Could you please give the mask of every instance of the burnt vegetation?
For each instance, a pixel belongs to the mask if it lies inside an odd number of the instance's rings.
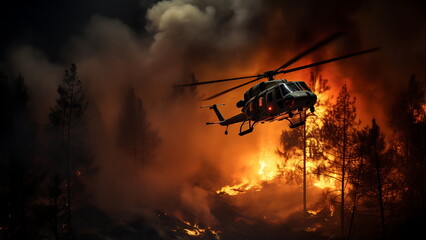
[[[422,229],[417,227],[425,224],[426,173],[426,131],[424,83],[412,75],[405,90],[401,90],[388,115],[388,124],[393,129],[385,134],[375,119],[363,124],[357,119],[356,99],[351,96],[346,85],[342,87],[336,99],[319,99],[318,105],[326,110],[308,117],[306,126],[282,132],[279,152],[285,166],[294,157],[303,160],[300,150],[304,150],[306,160],[314,163],[315,167],[310,174],[317,177],[332,178],[340,182],[338,190],[324,190],[323,195],[311,208],[319,209],[315,213],[305,212],[292,215],[286,223],[275,224],[259,219],[250,219],[213,192],[214,214],[219,221],[216,232],[205,225],[203,232],[196,227],[158,210],[149,220],[142,216],[119,224],[92,203],[92,195],[87,183],[98,172],[93,162],[96,157],[91,150],[90,127],[96,125],[86,112],[97,108],[86,99],[83,81],[79,77],[75,64],[65,71],[63,78],[57,89],[57,101],[52,103],[47,125],[39,126],[33,121],[28,104],[32,101],[31,91],[25,84],[24,76],[0,75],[0,101],[2,115],[0,119],[0,239],[219,239],[275,239],[279,238],[292,239],[399,239],[405,236],[421,234]],[[130,86],[123,95],[115,143],[122,153],[132,159],[135,169],[142,169],[154,155],[153,151],[161,142],[158,133],[151,129],[141,99]],[[330,90],[327,80],[317,70],[311,74],[311,89],[320,95]],[[298,168],[292,173],[280,174],[289,182],[302,183],[302,170]],[[98,127],[96,131],[105,131],[104,127]],[[170,230],[160,232],[159,228]]]

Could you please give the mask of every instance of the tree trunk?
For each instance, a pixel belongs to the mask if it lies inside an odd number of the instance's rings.
[[[71,129],[72,116],[73,104],[74,91],[75,79],[76,81],[75,76],[73,77],[71,88],[70,103],[68,120],[67,133],[66,157],[66,166],[67,174],[66,172],[67,180],[67,211],[68,235],[68,239],[72,239],[72,216],[71,185],[71,174],[72,168],[71,170],[70,151]]]
[[[306,178],[306,120],[304,125],[303,132],[303,169],[303,199],[304,215],[308,214],[307,213],[306,198],[306,187],[307,183]]]
[[[350,240],[351,236],[353,223],[354,221],[355,213],[357,209],[358,197],[360,181],[360,177],[362,172],[363,165],[363,161],[362,158],[359,166],[358,169],[358,175],[356,179],[355,186],[354,197],[352,211],[349,226],[347,240]]]
[[[377,188],[380,213],[380,223],[382,239],[386,239],[385,226],[385,217],[384,210],[382,184],[383,186],[382,180],[382,176],[380,158],[379,160],[377,145],[377,141],[375,141],[374,144],[374,154],[376,166],[377,187]]]
[[[341,235],[343,239],[345,235],[345,228],[344,230],[345,224],[344,218],[345,202],[345,181],[346,161],[346,145],[347,139],[346,118],[346,107],[344,107],[343,120],[343,135],[342,154],[342,168],[341,193]]]
[[[54,196],[54,212],[53,221],[54,219],[53,226],[53,230],[54,240],[58,240],[59,238],[58,223],[59,223],[58,219],[59,209],[59,190],[58,192],[59,186],[59,181],[57,173],[55,173],[54,180],[54,186],[53,184],[54,190],[53,192]]]

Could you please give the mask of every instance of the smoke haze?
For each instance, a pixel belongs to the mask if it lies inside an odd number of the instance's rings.
[[[56,88],[70,62],[75,63],[89,100],[91,135],[96,166],[99,170],[89,184],[95,195],[95,205],[118,219],[126,219],[160,210],[182,219],[190,219],[212,225],[219,224],[214,210],[215,192],[225,185],[234,184],[251,171],[258,169],[258,152],[262,147],[273,153],[279,144],[279,135],[287,125],[279,122],[258,126],[253,134],[239,138],[237,126],[230,126],[230,135],[224,136],[222,127],[214,126],[205,127],[205,121],[216,121],[214,113],[198,107],[214,103],[226,103],[222,113],[228,117],[239,112],[234,106],[246,89],[242,89],[208,102],[201,102],[203,98],[235,85],[228,83],[199,87],[194,91],[187,89],[175,89],[172,85],[191,82],[193,74],[198,81],[256,74],[277,67],[312,44],[330,34],[339,31],[348,32],[341,40],[302,60],[292,67],[377,46],[383,47],[380,52],[323,66],[322,76],[329,79],[336,93],[345,82],[349,85],[352,94],[356,96],[361,119],[368,124],[372,116],[385,123],[390,105],[399,89],[406,87],[410,74],[415,73],[419,79],[425,79],[426,49],[426,22],[423,16],[425,9],[418,1],[409,5],[391,1],[326,1],[301,1],[213,0],[173,0],[169,1],[144,1],[123,6],[125,10],[132,9],[133,18],[106,10],[126,3],[109,1],[102,11],[95,7],[84,12],[86,21],[79,21],[66,33],[67,39],[56,40],[54,46],[62,52],[53,54],[46,41],[34,47],[30,44],[13,45],[6,54],[8,59],[1,64],[12,66],[14,72],[22,74],[31,92],[34,118],[41,124],[47,123],[49,110],[56,98]],[[131,156],[124,154],[117,145],[118,126],[126,91],[133,87],[136,96],[142,100],[146,118],[146,126],[159,138],[159,143],[152,151],[152,157],[146,159],[142,168],[135,170]],[[286,186],[265,185],[262,192],[249,192],[244,197],[228,198],[229,204],[245,211],[246,216],[262,219],[265,215],[273,222],[283,222],[293,213],[301,209],[301,195],[298,184]],[[288,80],[308,80],[309,70],[285,75]],[[315,195],[312,191],[308,197],[313,204]],[[50,29],[47,37],[53,35],[57,29]],[[254,201],[263,204],[253,206]]]

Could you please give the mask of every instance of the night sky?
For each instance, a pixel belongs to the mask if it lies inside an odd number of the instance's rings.
[[[1,40],[3,57],[10,49],[18,46],[24,44],[32,45],[45,51],[49,56],[58,61],[62,61],[61,56],[64,47],[71,37],[80,34],[83,27],[88,24],[89,20],[93,15],[97,14],[111,18],[118,18],[139,33],[144,34],[145,16],[146,8],[154,3],[154,1],[116,1],[112,0],[102,1],[101,5],[99,1],[41,1],[8,1],[2,5],[1,14],[1,28],[3,32]]]

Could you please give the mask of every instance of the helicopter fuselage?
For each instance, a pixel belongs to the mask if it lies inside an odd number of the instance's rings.
[[[295,111],[304,111],[310,108],[312,109],[317,100],[317,96],[309,89],[305,82],[301,81],[288,82],[287,80],[282,79],[280,80],[274,80],[257,84],[248,90],[244,95],[244,100],[242,100],[237,103],[237,107],[242,107],[242,112],[245,114],[246,118],[255,122],[262,122],[280,120],[290,117],[290,119]]]
[[[243,111],[241,113],[226,119],[221,114],[217,107],[219,105],[206,106],[213,109],[218,117],[219,122],[207,123],[208,124],[219,124],[227,127],[232,124],[242,122],[240,129],[240,135],[244,135],[253,131],[254,126],[258,123],[270,122],[275,121],[280,121],[286,119],[291,123],[290,127],[296,127],[304,124],[307,110],[314,111],[314,106],[317,100],[317,96],[309,89],[305,82],[301,81],[289,82],[284,79],[279,80],[272,80],[260,83],[255,85],[244,94],[244,98],[235,104]],[[247,125],[248,129],[244,131],[242,127]],[[297,114],[299,118],[292,119]]]

